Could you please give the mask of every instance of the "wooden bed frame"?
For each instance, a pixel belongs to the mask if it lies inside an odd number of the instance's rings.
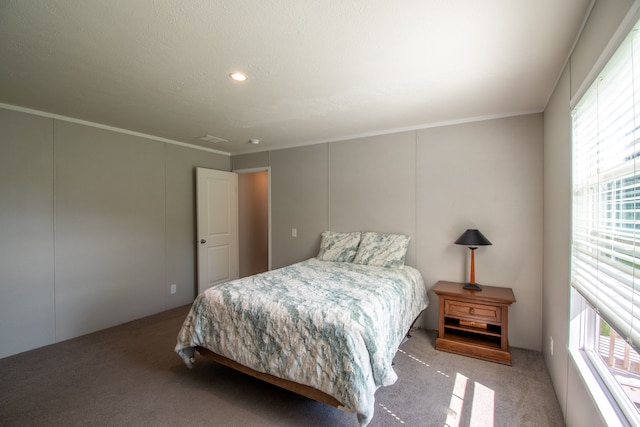
[[[324,392],[309,386],[298,383],[254,370],[225,357],[211,351],[199,345],[196,349],[200,354],[216,362],[256,378],[313,400],[336,407],[342,407],[342,403],[332,396]]]

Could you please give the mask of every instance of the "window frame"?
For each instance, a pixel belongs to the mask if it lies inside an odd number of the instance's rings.
[[[599,315],[586,299],[570,284],[570,308],[568,353],[573,363],[604,423],[610,426],[625,426],[640,425],[640,414],[597,352],[596,341],[600,335]],[[640,1],[635,1],[622,21],[584,81],[580,82],[570,101],[570,107],[572,111],[580,103],[602,71],[608,64],[622,43],[640,19]],[[571,245],[573,249],[573,223],[571,229],[572,240]],[[569,268],[573,276],[573,265]],[[573,262],[573,254],[570,261]]]
[[[603,419],[609,427],[618,426],[623,427],[640,425],[640,413],[631,403],[629,399],[597,353],[596,346],[596,340],[599,334],[599,321],[597,313],[582,296],[579,292],[571,288],[571,306],[572,316],[570,327],[569,353],[576,367]]]

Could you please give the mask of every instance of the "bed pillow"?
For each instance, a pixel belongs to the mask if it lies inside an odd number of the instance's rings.
[[[390,234],[371,232],[363,232],[361,238],[360,244],[353,262],[355,263],[376,266],[391,268],[401,268],[404,266],[405,258],[409,243],[410,237],[398,234]]]
[[[338,232],[324,231],[321,235],[321,241],[320,250],[317,256],[317,259],[326,261],[343,262],[352,262],[356,254],[361,238],[361,233],[359,232],[340,233]]]

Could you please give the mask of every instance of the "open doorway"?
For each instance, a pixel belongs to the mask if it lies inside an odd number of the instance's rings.
[[[238,215],[239,237],[239,277],[245,277],[267,271],[271,268],[271,260],[270,249],[271,245],[270,226],[270,170],[266,169],[234,170],[238,175]]]

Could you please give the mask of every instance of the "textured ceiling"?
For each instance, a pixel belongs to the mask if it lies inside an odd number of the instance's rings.
[[[232,1],[196,0],[52,0],[46,1],[0,0],[0,102],[139,132],[236,154],[430,126],[437,124],[542,111],[548,99],[592,0],[422,0],[393,2],[386,0],[236,0]],[[241,84],[227,77],[234,70],[244,71],[250,78]],[[210,144],[197,138],[208,134],[230,141]],[[249,139],[260,139],[260,145],[249,144]]]

